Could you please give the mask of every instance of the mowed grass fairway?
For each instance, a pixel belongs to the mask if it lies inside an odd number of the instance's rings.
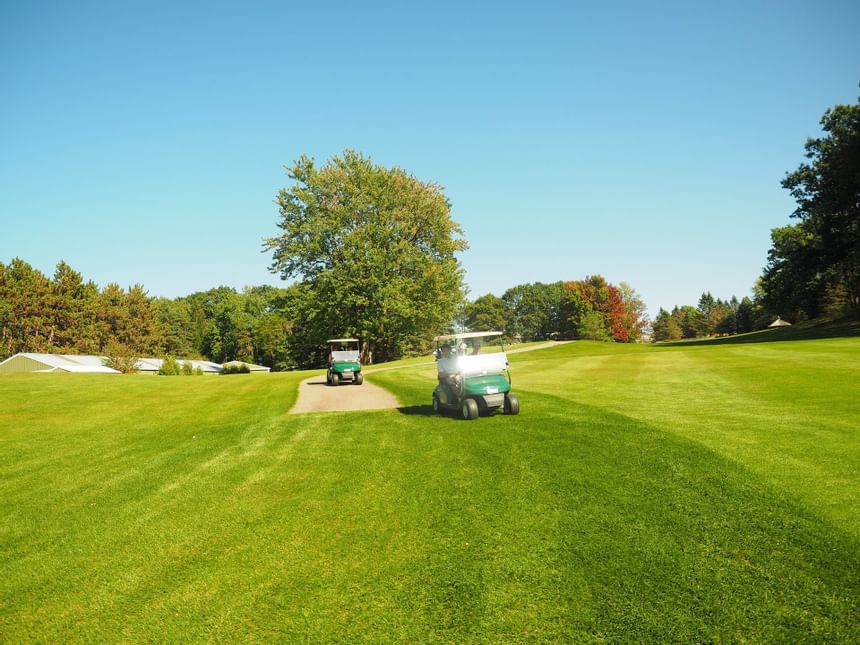
[[[404,410],[287,416],[303,373],[201,378],[132,376],[40,375],[0,378],[0,642],[195,641],[517,641],[814,641],[857,642],[860,624],[860,338],[663,347],[578,343],[511,356],[514,384],[524,409],[519,417],[494,416],[469,422],[429,415],[434,366],[379,372],[368,377],[399,395]]]

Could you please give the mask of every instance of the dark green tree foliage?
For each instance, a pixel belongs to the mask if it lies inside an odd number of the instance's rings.
[[[186,339],[194,344],[195,352],[217,362],[236,360],[261,364],[277,369],[286,369],[296,365],[289,359],[291,323],[294,308],[288,308],[295,286],[284,289],[266,286],[245,288],[242,292],[223,286],[204,292],[199,292],[173,301],[175,306],[180,306],[187,311],[190,324]]]
[[[202,337],[199,342],[195,333],[195,322],[192,316],[192,309],[188,300],[184,298],[173,300],[158,297],[155,301],[156,316],[162,331],[162,348],[165,353],[176,356],[188,357],[201,355]]]
[[[855,105],[838,105],[827,110],[820,121],[825,137],[807,139],[805,148],[808,161],[784,178],[781,185],[790,191],[798,206],[792,216],[800,220],[799,224],[773,229],[772,244],[762,281],[764,295],[763,302],[770,312],[793,318],[818,316],[827,306],[833,312],[834,294],[838,294],[844,309],[856,314],[860,311],[860,101]]]
[[[681,340],[682,336],[682,328],[676,317],[661,307],[653,323],[653,340],[656,342]]]
[[[104,353],[113,340],[139,355],[153,355],[160,347],[160,327],[155,319],[152,302],[140,285],[136,285],[127,292],[115,284],[108,284],[101,292],[93,282],[83,282],[81,275],[64,262],[59,263],[51,280],[22,260],[15,258],[7,265],[0,264],[0,354],[6,356],[19,352]]]
[[[653,325],[653,338],[655,342],[704,337],[714,335],[729,335],[748,332],[766,327],[771,321],[754,299],[746,297],[739,301],[735,295],[726,301],[714,297],[709,291],[702,294],[696,307],[688,305],[673,308],[671,313],[661,308]],[[754,290],[758,299],[761,289],[757,284]]]
[[[502,299],[492,294],[487,294],[466,305],[464,315],[466,327],[472,331],[503,331],[508,337],[507,328],[509,318],[507,306]]]
[[[0,264],[0,315],[2,351],[7,356],[21,351],[44,352],[53,349],[56,332],[53,317],[50,281],[41,273],[19,258],[14,258],[7,267]]]
[[[578,338],[589,340],[602,341],[607,341],[611,340],[610,331],[604,315],[597,311],[591,310],[584,313],[579,319],[576,324],[576,334]]]
[[[523,284],[508,289],[501,298],[506,307],[507,319],[504,329],[509,337],[529,341],[544,340],[560,334],[562,325],[561,304],[565,293],[563,281],[548,284],[540,283]]]
[[[460,227],[450,218],[451,207],[440,186],[420,180],[398,168],[383,168],[357,152],[347,151],[340,157],[333,157],[326,165],[317,167],[312,159],[303,156],[287,171],[295,185],[278,193],[281,235],[265,240],[265,247],[274,252],[271,268],[285,279],[299,277],[312,295],[311,301],[302,301],[301,318],[295,320],[295,328],[303,330],[294,354],[298,364],[319,364],[324,339],[349,333],[366,341],[365,353],[377,360],[393,358],[424,345],[451,321],[463,296],[463,275],[454,254],[467,248]],[[308,356],[308,349],[317,353],[315,357]]]
[[[755,330],[754,321],[754,306],[752,300],[748,297],[744,297],[739,303],[736,315],[736,333],[747,333]]]

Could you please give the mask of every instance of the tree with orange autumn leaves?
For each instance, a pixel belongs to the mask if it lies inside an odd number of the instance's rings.
[[[561,305],[562,335],[571,338],[583,338],[597,340],[613,340],[619,342],[634,342],[640,339],[643,328],[647,323],[644,304],[636,292],[626,283],[616,286],[609,283],[601,275],[593,275],[581,280],[565,282]]]

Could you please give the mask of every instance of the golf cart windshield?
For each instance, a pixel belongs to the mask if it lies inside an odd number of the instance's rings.
[[[359,340],[354,338],[340,338],[336,339],[330,339],[326,342],[330,345],[330,356],[332,362],[354,362],[358,361],[360,356],[359,345]]]
[[[501,336],[501,332],[471,332],[467,333],[437,337],[437,343],[441,343],[437,368],[438,372],[450,374],[457,373],[467,376],[494,374],[501,374],[509,368],[505,351],[489,353],[482,353],[482,347],[485,342]]]

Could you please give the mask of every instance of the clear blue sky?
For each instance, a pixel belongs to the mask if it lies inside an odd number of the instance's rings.
[[[860,2],[843,2],[511,3],[286,3],[282,2],[0,3],[0,262],[19,256],[48,274],[61,258],[95,282],[142,283],[152,295],[176,296],[220,285],[281,284],[267,269],[271,257],[261,253],[261,238],[276,233],[275,192],[288,183],[282,167],[304,152],[322,161],[348,147],[444,185],[472,247],[462,256],[472,297],[525,282],[575,279],[599,272],[613,282],[628,281],[643,295],[650,309],[695,302],[704,289],[722,297],[747,294],[765,262],[770,228],[787,223],[794,203],[778,183],[802,161],[805,137],[818,134],[818,120],[828,105],[856,102],[860,77]]]

